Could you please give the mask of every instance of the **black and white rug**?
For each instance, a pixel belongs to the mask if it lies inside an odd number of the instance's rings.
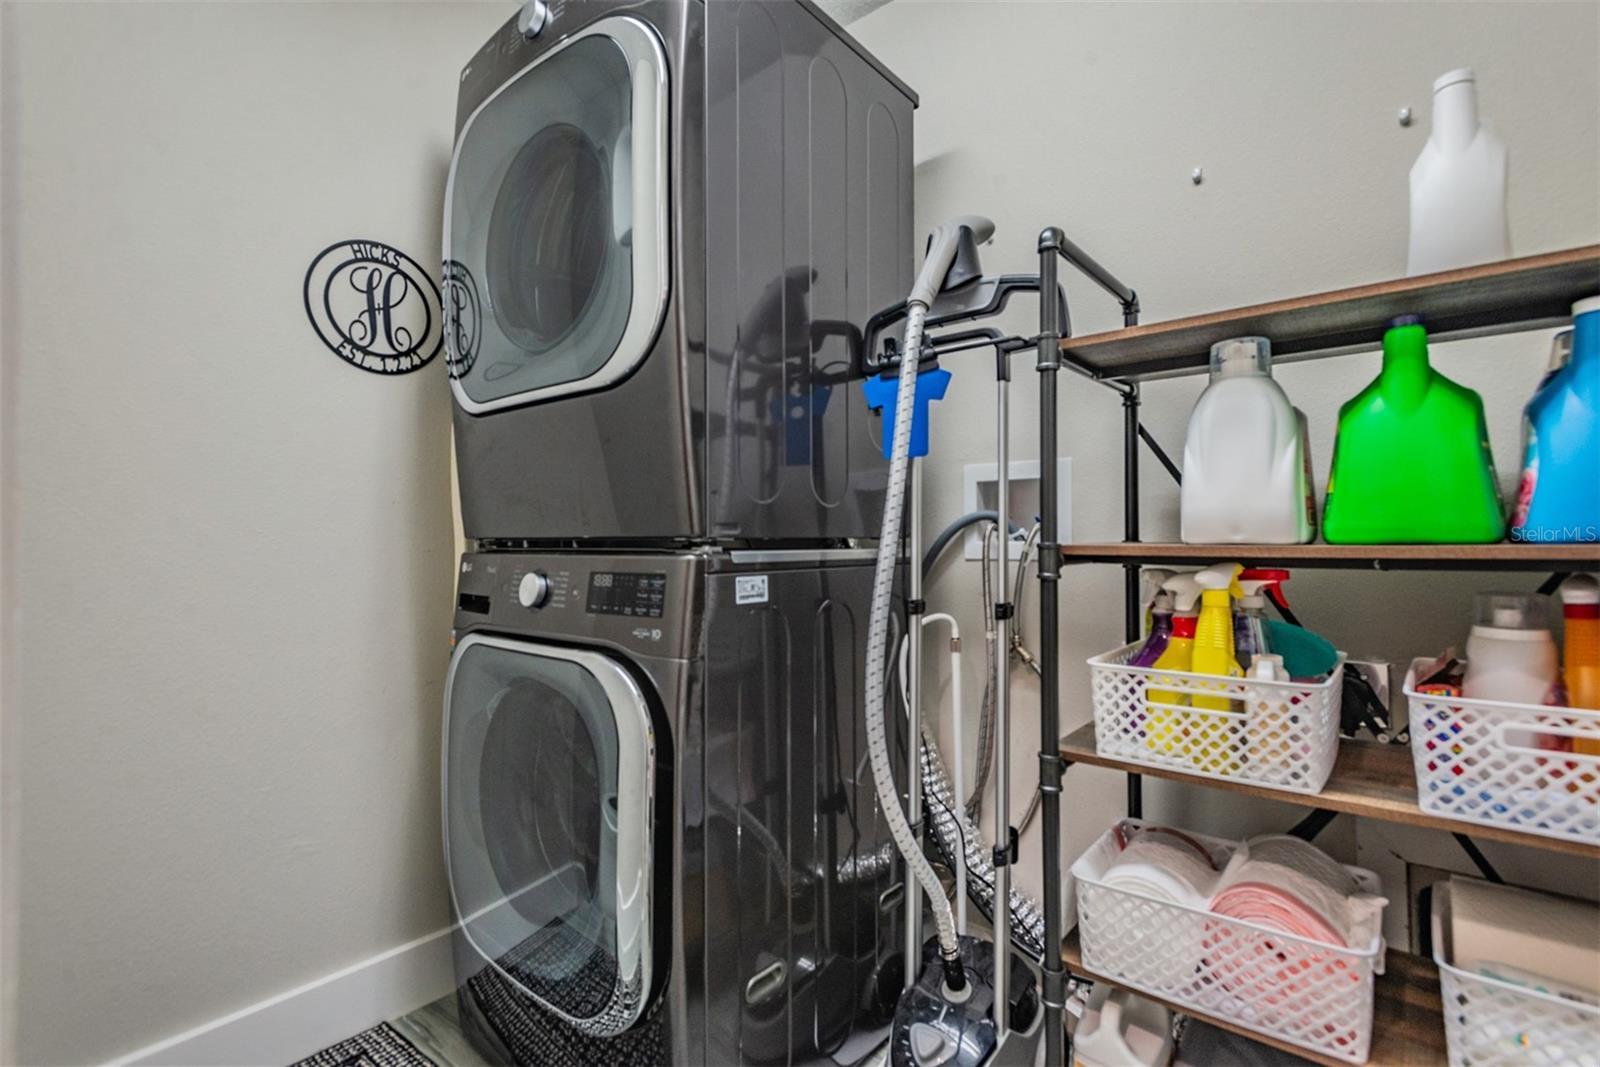
[[[400,1033],[387,1023],[383,1023],[295,1063],[290,1067],[436,1067],[435,1062],[422,1053]]]

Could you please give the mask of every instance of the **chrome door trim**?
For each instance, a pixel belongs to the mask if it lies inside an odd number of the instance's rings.
[[[462,147],[471,128],[480,113],[516,82],[578,41],[594,36],[606,36],[620,47],[629,64],[632,94],[631,141],[633,179],[632,300],[624,333],[604,364],[589,376],[480,402],[469,397],[457,376],[449,377],[456,403],[473,415],[608,387],[632,372],[647,355],[664,317],[670,286],[668,259],[668,171],[669,75],[665,52],[655,33],[639,20],[625,15],[603,18],[566,39],[510,77],[476,107],[461,126],[452,154],[445,191],[442,262],[450,262],[454,186]]]
[[[652,981],[652,902],[654,890],[650,867],[654,852],[653,806],[656,753],[654,731],[646,696],[637,681],[612,658],[597,652],[471,633],[457,644],[450,661],[444,690],[443,733],[444,743],[441,755],[441,811],[447,879],[453,914],[468,944],[508,983],[580,1030],[594,1036],[613,1036],[629,1028],[641,1016]],[[618,979],[609,1005],[593,1018],[576,1018],[528,990],[474,941],[456,893],[450,846],[450,754],[451,695],[460,664],[467,650],[480,645],[520,654],[573,663],[594,677],[606,695],[618,731],[617,832],[615,871]]]

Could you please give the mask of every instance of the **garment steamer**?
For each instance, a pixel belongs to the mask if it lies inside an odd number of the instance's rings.
[[[914,456],[927,452],[923,426],[929,393],[919,388],[925,326],[936,305],[942,322],[996,312],[1011,290],[1036,287],[1035,279],[982,279],[978,269],[976,247],[993,236],[991,221],[966,215],[933,230],[923,268],[903,308],[905,331],[894,396],[883,405],[892,424],[888,494],[873,586],[866,671],[867,737],[877,791],[892,835],[932,912],[937,936],[924,947],[920,942],[920,892],[908,912],[907,949],[907,984],[897,1005],[891,1039],[891,1061],[899,1067],[959,1067],[995,1063],[1033,1064],[1038,1053],[1042,1019],[1033,974],[1011,951],[1011,909],[995,906],[993,947],[958,932],[951,907],[912,827],[922,816],[916,752],[922,737],[920,668],[922,628],[920,464]],[[884,676],[891,593],[901,539],[901,504],[909,497],[908,633],[906,694],[912,744],[909,817],[901,810],[890,765],[884,718]],[[1001,655],[996,677],[995,782],[996,788],[994,901],[1010,901],[1009,867],[1016,857],[1016,835],[1009,825],[1009,658]],[[1008,515],[1009,347],[1002,349],[991,335],[975,339],[999,349],[997,383],[998,516]],[[1010,537],[1000,538],[999,589],[1010,590]],[[996,605],[1002,649],[1009,647],[1011,603]]]
[[[983,1064],[1063,1063],[1066,976],[1061,955],[1060,798],[1065,762],[1059,754],[1059,552],[1057,518],[1057,375],[1062,367],[1088,374],[1061,353],[1060,341],[1071,332],[1066,297],[1058,282],[1058,261],[1067,261],[1120,303],[1125,326],[1138,325],[1139,296],[1052,226],[1038,235],[1039,274],[982,278],[976,248],[992,236],[992,222],[966,215],[937,227],[930,235],[924,266],[907,301],[872,317],[861,348],[863,374],[875,375],[894,360],[892,340],[878,361],[877,339],[892,323],[906,322],[893,393],[875,405],[885,408],[890,472],[883,528],[875,568],[866,664],[867,737],[876,790],[894,841],[922,892],[927,892],[938,934],[917,952],[896,1010],[889,1051],[896,1067],[962,1067]],[[1008,819],[1009,660],[1002,650],[995,677],[996,842],[992,866],[969,839],[956,862],[993,869],[994,948],[958,934],[949,903],[895,794],[884,724],[886,649],[891,595],[908,478],[913,490],[911,522],[907,701],[912,727],[908,774],[913,819],[922,812],[919,786],[950,799],[936,745],[921,729],[920,641],[922,637],[920,491],[911,456],[926,454],[926,405],[938,392],[919,390],[926,358],[979,347],[997,351],[997,523],[1009,524],[1009,356],[1036,347],[1040,389],[1039,609],[1041,664],[1039,781],[1044,893],[1042,909],[1011,889],[1008,868],[1017,856],[1017,836]],[[1025,290],[1040,293],[1039,332],[1034,338],[1003,337],[995,330],[975,329],[926,341],[926,329],[998,315],[1012,294]],[[1042,998],[1029,967],[1010,950],[1014,922],[1030,930],[1037,919]],[[1003,600],[994,607],[1002,649],[1010,643],[1014,605]],[[1001,597],[1010,591],[1011,538],[1002,535],[999,563]],[[944,838],[959,823],[952,798],[935,836],[948,857],[954,850]],[[919,920],[908,927],[908,951],[917,949]]]

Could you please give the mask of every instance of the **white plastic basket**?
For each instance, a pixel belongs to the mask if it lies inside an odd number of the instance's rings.
[[[1296,793],[1315,794],[1322,790],[1337,760],[1344,656],[1328,679],[1319,683],[1275,682],[1127,666],[1142,644],[1134,643],[1089,659],[1098,754],[1116,759],[1177,770],[1198,776],[1240,781]],[[1197,700],[1214,706],[1194,706]]]
[[[1419,694],[1414,687],[1432,661],[1420,658],[1413,662],[1404,683],[1419,806],[1428,812],[1468,822],[1509,827],[1556,838],[1600,842],[1600,755],[1552,750],[1552,746],[1578,739],[1600,743],[1600,712],[1576,709]]]
[[[1105,885],[1101,880],[1119,852],[1114,829],[1106,832],[1073,864],[1083,967],[1088,971],[1202,1013],[1220,1017],[1284,1041],[1352,1063],[1365,1063],[1370,1048],[1375,975],[1382,972],[1383,940],[1376,932],[1367,946],[1344,948],[1290,935],[1266,927]],[[1363,890],[1381,896],[1379,880],[1368,870],[1346,867]],[[1218,839],[1188,834],[1224,860],[1239,846]],[[1125,828],[1145,825],[1127,819]]]
[[[1448,882],[1435,885],[1433,900],[1433,952],[1440,974],[1443,1011],[1450,1067],[1600,1067],[1600,1008],[1496,978],[1465,971],[1454,966],[1448,942],[1449,916]]]

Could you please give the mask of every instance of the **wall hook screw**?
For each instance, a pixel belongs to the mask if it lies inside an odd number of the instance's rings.
[[[1199,167],[1195,167],[1191,173],[1191,180],[1194,185],[1201,185],[1204,179],[1203,169]]]
[[[1411,107],[1401,107],[1398,111],[1397,116],[1398,124],[1402,127],[1409,127],[1412,123],[1413,119]]]

